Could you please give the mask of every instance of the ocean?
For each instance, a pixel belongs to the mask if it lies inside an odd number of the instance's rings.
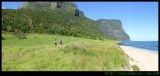
[[[126,41],[121,43],[123,44],[121,45],[130,46],[143,49],[150,50],[150,52],[157,53],[158,53],[158,41]]]

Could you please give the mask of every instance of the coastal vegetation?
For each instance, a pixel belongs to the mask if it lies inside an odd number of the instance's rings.
[[[133,65],[130,67],[134,70],[132,71],[139,71],[140,70],[138,66],[137,65]]]
[[[26,2],[18,9],[2,9],[2,30],[1,28],[2,34],[2,71],[124,71],[129,70],[128,58],[124,52],[119,48],[117,44],[117,40],[130,40],[128,35],[123,31],[122,24],[120,20],[106,20],[104,21],[100,19],[96,21],[89,18],[85,17],[84,13],[78,9],[76,5],[70,2]],[[55,46],[54,41],[56,38],[58,43],[62,38],[63,42],[62,46]],[[75,12],[76,9],[76,14]],[[105,22],[106,21],[106,25]]]
[[[2,71],[83,71],[87,70],[94,71],[111,71],[115,70],[120,71],[124,71],[129,69],[129,65],[127,56],[126,55],[122,50],[118,48],[118,45],[116,45],[116,41],[107,39],[104,40],[83,38],[67,36],[56,35],[44,34],[36,34],[38,33],[30,34],[26,34],[26,39],[19,39],[16,35],[8,33],[2,33],[2,35],[5,39],[6,40],[2,40]],[[58,46],[54,46],[54,39],[58,40],[62,39],[64,43],[61,48],[58,42]]]

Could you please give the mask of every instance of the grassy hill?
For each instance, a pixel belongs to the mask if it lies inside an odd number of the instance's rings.
[[[36,34],[38,33],[31,34],[27,33],[26,35],[27,39],[22,39],[16,38],[18,37],[13,34],[7,33],[2,33],[2,37],[6,40],[2,40],[2,71],[83,71],[87,70],[92,71],[104,71],[102,70],[109,71],[120,71],[127,70],[129,65],[128,64],[128,59],[123,51],[116,45],[116,41],[110,39],[98,40],[86,38],[82,38],[69,36],[54,35],[44,34]],[[63,45],[61,48],[59,45],[57,46],[54,45],[54,39],[60,40],[61,38],[63,41]]]

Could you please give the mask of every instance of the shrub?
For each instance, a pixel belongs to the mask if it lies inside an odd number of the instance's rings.
[[[137,65],[133,65],[130,67],[134,70],[132,71],[139,71],[140,70],[138,66]]]
[[[21,39],[26,39],[27,38],[25,33],[22,32],[16,36],[20,37],[18,38]]]
[[[104,38],[100,37],[99,36],[99,40],[104,40]]]
[[[15,31],[15,35],[20,39],[26,39],[27,38],[25,33],[24,33],[21,31],[17,29]]]
[[[71,43],[71,44],[65,47],[66,48],[62,50],[66,53],[67,53],[71,52],[75,54],[82,54],[86,53],[88,49],[84,46],[80,45],[82,44],[76,43]]]
[[[4,40],[6,39],[2,37],[2,40]]]

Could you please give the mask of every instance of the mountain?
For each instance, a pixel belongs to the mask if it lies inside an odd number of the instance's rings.
[[[108,35],[118,40],[123,41],[130,41],[130,38],[127,33],[126,34],[124,28],[123,30],[122,22],[120,20],[116,19],[110,19],[112,20],[104,19],[100,19],[96,21],[96,24],[97,28],[98,28],[104,33],[107,35]]]
[[[79,10],[75,4],[71,2],[26,2],[22,5],[16,10],[3,9],[2,12],[2,30],[4,31],[17,33],[15,32],[19,31],[17,32],[30,33],[42,33],[57,34],[70,36],[79,37],[85,37],[95,39],[102,39],[106,38],[113,39],[113,38],[119,40],[130,40],[128,35],[125,32],[122,27],[122,24],[120,20],[111,20],[101,19],[96,21],[88,18],[86,17],[85,16],[83,11]]]
[[[38,10],[36,9],[41,10],[48,9],[46,10],[51,9],[56,9],[57,8],[70,10],[68,9],[73,10],[74,10],[78,7],[76,5],[70,2],[26,2],[21,6],[20,5],[19,9],[29,9]]]
[[[67,11],[65,12],[69,12],[73,14],[74,12],[75,14],[75,10],[78,9],[76,5],[71,2],[25,2],[23,5],[18,8],[19,9],[25,9],[36,10],[37,12],[37,10],[41,11],[50,10],[55,10],[59,9],[60,10],[61,9]],[[78,10],[81,16],[84,16],[84,13],[82,11]]]
[[[21,33],[42,33],[55,34],[68,36],[81,37],[89,38],[94,39],[101,39],[112,38],[104,34],[98,29],[94,26],[93,25],[95,21],[84,16],[79,9],[75,6],[72,6],[75,4],[71,3],[69,4],[62,3],[61,7],[60,5],[59,7],[57,2],[57,5],[53,8],[48,8],[51,7],[50,3],[44,2],[46,3],[40,2],[26,2],[16,10],[12,9],[12,10],[7,9],[3,9],[2,12],[2,31],[5,31],[21,35]],[[63,9],[63,6],[66,6],[66,9]],[[70,8],[67,7],[72,7]],[[53,4],[52,5],[53,7]],[[66,11],[67,10],[69,11]]]

